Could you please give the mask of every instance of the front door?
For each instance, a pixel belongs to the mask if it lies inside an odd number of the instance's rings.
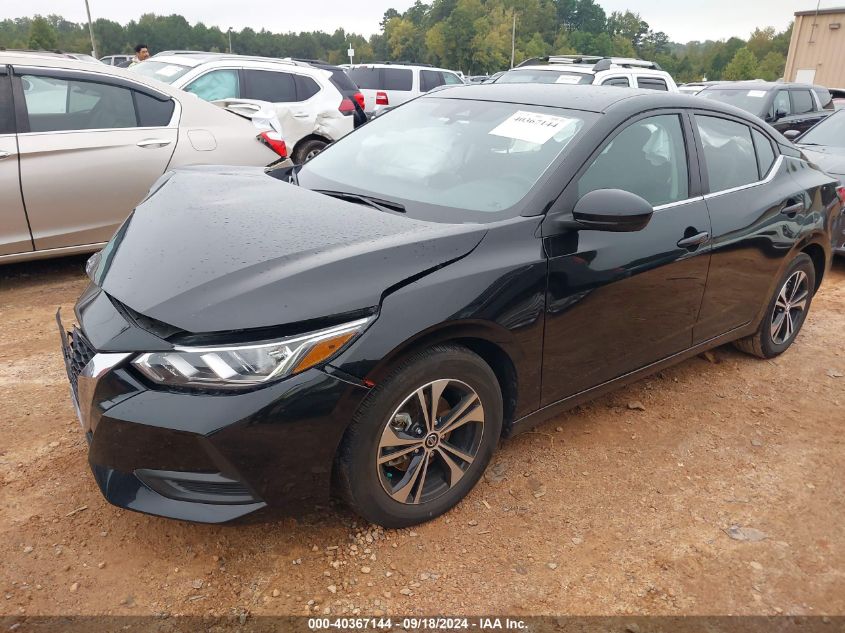
[[[36,250],[94,244],[108,241],[116,229],[144,197],[155,180],[166,170],[177,142],[177,126],[170,126],[174,108],[172,100],[162,101],[128,87],[126,83],[93,73],[17,68],[15,73],[24,94],[23,115],[18,119],[21,187]]]
[[[4,255],[31,251],[33,248],[20,189],[17,140],[15,129],[11,81],[6,67],[0,67],[0,256]]]
[[[708,268],[710,221],[705,203],[700,195],[697,164],[686,148],[693,147],[689,118],[682,111],[644,116],[619,130],[563,194],[572,205],[587,192],[599,189],[620,189],[636,193],[656,208],[650,222],[642,231],[618,233],[592,230],[573,229],[544,237],[549,263],[549,269],[541,399],[544,406],[596,386],[689,348],[704,292]]]

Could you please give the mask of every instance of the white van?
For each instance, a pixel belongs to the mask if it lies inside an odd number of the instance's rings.
[[[395,107],[435,88],[444,85],[464,84],[462,78],[454,71],[421,64],[405,64],[381,62],[369,64],[358,64],[351,67],[346,73],[358,86],[365,99],[365,111],[369,114],[374,112],[378,107]]]

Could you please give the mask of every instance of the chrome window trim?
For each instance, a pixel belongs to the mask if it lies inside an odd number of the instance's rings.
[[[655,206],[653,209],[656,212],[680,206],[695,202],[700,202],[704,200],[704,196],[699,195],[694,197],[682,200]]]
[[[772,182],[783,163],[787,159],[795,160],[799,162],[804,163],[802,159],[795,157],[780,154],[771,167],[767,175],[764,179],[743,185],[720,191],[708,193],[703,196],[705,200],[755,187]]]
[[[170,122],[165,126],[124,127],[106,128],[100,128],[69,130],[63,130],[36,132],[29,132],[19,133],[18,136],[30,137],[34,136],[68,134],[89,133],[121,132],[130,131],[153,131],[167,129],[178,129],[180,123],[182,108],[181,103],[177,98],[170,97],[174,104],[174,110]]]

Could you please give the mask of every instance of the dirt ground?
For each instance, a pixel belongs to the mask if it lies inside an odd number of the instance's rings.
[[[344,507],[304,519],[229,526],[196,525],[140,515],[112,507],[103,500],[87,466],[86,444],[70,403],[54,318],[58,304],[68,313],[85,284],[83,258],[0,267],[0,615],[101,614],[349,614],[380,615],[447,614],[845,614],[845,414],[845,262],[839,260],[814,301],[810,317],[792,350],[774,361],[756,360],[727,347],[715,350],[712,360],[698,357],[553,420],[502,445],[484,479],[453,512],[413,530],[385,531],[358,522]]]

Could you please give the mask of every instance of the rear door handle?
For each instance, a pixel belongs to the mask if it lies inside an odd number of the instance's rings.
[[[136,145],[141,148],[157,148],[164,147],[170,145],[172,141],[168,139],[144,139],[146,140],[139,141]]]
[[[11,154],[11,153],[6,151],[0,151],[0,160],[7,158],[12,155]]]
[[[793,217],[798,213],[804,211],[806,207],[803,201],[793,204],[789,204],[791,200],[786,202],[784,207],[781,209],[780,213],[788,216]]]
[[[695,235],[682,239],[677,242],[677,246],[681,248],[693,248],[698,246],[702,244],[708,240],[710,236],[709,232],[702,232]]]

